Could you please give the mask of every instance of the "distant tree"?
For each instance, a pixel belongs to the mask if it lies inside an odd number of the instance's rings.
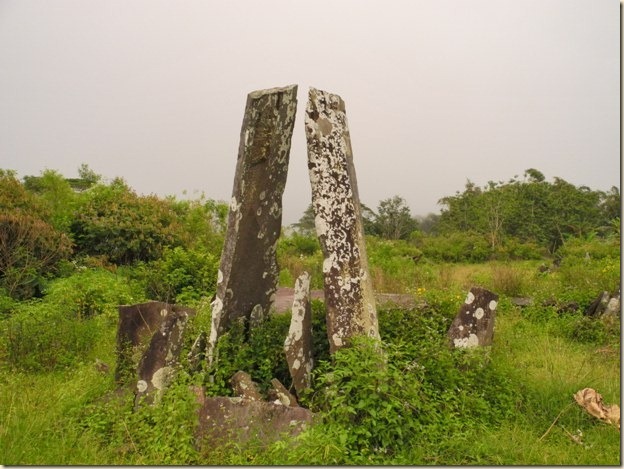
[[[418,221],[412,216],[405,200],[399,196],[393,197],[380,201],[374,219],[373,226],[375,234],[383,238],[390,239],[408,239],[410,234],[414,231],[418,229]]]
[[[506,183],[501,182],[497,183],[490,181],[482,190],[468,180],[464,192],[440,199],[442,209],[439,223],[440,233],[466,232],[470,231],[484,235],[488,240],[492,249],[504,244],[506,238],[512,237],[524,242],[535,242],[553,252],[564,243],[568,236],[583,236],[597,229],[601,224],[601,193],[582,186],[577,187],[559,178],[555,178],[553,183],[546,182],[542,173],[535,169],[527,169],[525,173],[525,178],[522,182],[515,177]]]
[[[436,233],[437,231],[440,215],[438,214],[430,213],[425,216],[416,217],[420,230],[425,233],[430,234]]]
[[[619,188],[613,185],[610,190],[606,192],[601,194],[600,207],[604,219],[607,223],[611,220],[621,217],[621,197]]]
[[[315,234],[315,215],[312,203],[310,203],[297,223],[292,224],[292,226],[299,234],[304,235],[311,235]]]
[[[40,176],[24,176],[24,185],[27,190],[35,195],[49,210],[49,214],[46,220],[57,229],[68,233],[74,212],[77,208],[79,203],[79,195],[74,192],[68,181],[59,172],[52,170],[44,170]]]

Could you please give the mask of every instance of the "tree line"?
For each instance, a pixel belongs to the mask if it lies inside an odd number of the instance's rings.
[[[584,186],[576,186],[557,176],[549,183],[538,169],[526,169],[522,180],[516,175],[508,181],[489,182],[482,188],[468,180],[463,191],[440,199],[441,213],[418,217],[412,216],[406,201],[398,195],[381,201],[375,211],[363,204],[362,209],[365,234],[391,240],[422,240],[424,236],[455,237],[462,234],[479,238],[487,243],[490,250],[496,250],[510,243],[530,243],[545,249],[552,255],[570,237],[619,235],[621,200],[619,188],[614,186],[608,191],[596,191]],[[292,226],[301,234],[312,234],[314,230],[314,214],[311,204],[298,222]]]

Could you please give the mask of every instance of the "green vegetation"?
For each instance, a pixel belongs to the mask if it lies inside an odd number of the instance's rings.
[[[0,464],[161,465],[172,464],[309,465],[620,465],[620,431],[588,415],[571,398],[576,391],[590,386],[602,394],[606,403],[620,403],[620,317],[589,318],[582,313],[602,291],[616,292],[620,287],[619,190],[603,193],[575,187],[559,179],[549,184],[537,170],[527,170],[524,180],[477,189],[474,185],[446,201],[441,217],[411,218],[403,200],[397,196],[366,212],[367,250],[375,291],[408,294],[424,307],[402,308],[387,306],[378,309],[382,346],[361,338],[329,357],[323,302],[313,301],[313,327],[316,365],[311,390],[298,400],[317,414],[318,421],[297,437],[268,444],[259,441],[215,447],[208,441],[196,444],[197,404],[190,385],[204,385],[208,395],[230,395],[229,378],[238,370],[247,371],[266,393],[272,377],[291,385],[282,347],[290,322],[290,313],[274,315],[249,333],[237,324],[218,342],[219,369],[189,373],[186,358],[195,336],[208,328],[228,205],[207,199],[187,200],[139,196],[120,179],[107,183],[83,165],[76,179],[66,179],[52,170],[20,181],[9,171],[0,171],[0,238],[16,248],[0,251],[0,434]],[[178,378],[158,405],[133,410],[132,393],[117,389],[114,379],[117,306],[150,299],[184,303],[200,311],[189,322]],[[471,351],[449,349],[445,335],[469,288],[476,284],[500,294],[493,346]],[[291,236],[282,236],[277,245],[281,285],[290,287],[304,269],[312,274],[312,288],[322,288],[322,252],[311,228],[309,212]],[[531,297],[532,303],[521,308],[511,301],[516,297]],[[409,226],[408,231],[387,228]]]

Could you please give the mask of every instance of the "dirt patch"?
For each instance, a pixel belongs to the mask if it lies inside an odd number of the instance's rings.
[[[375,298],[378,306],[387,307],[394,306],[404,308],[424,307],[424,302],[417,302],[412,295],[408,294],[380,293],[375,293]],[[283,313],[288,311],[292,308],[294,293],[294,288],[281,287],[277,289],[274,307],[277,313]],[[324,292],[321,290],[311,290],[310,295],[311,299],[318,299],[324,302]]]

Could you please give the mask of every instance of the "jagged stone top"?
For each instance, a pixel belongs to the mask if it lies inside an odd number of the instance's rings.
[[[263,96],[268,94],[272,94],[282,92],[293,92],[296,94],[298,87],[297,83],[283,87],[276,87],[268,89],[256,90],[249,93],[248,96],[252,99],[257,99]]]

